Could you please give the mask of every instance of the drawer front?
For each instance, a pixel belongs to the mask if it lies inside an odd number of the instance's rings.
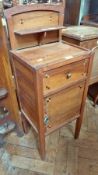
[[[75,63],[74,63],[70,65],[64,66],[60,68],[50,71],[47,72],[44,76],[43,84],[44,90],[44,94],[46,94],[52,91],[54,91],[69,85],[72,83],[76,83],[75,82],[82,79],[86,77],[88,62],[88,60],[86,59],[79,62]]]
[[[78,114],[79,116],[82,100],[84,89],[84,85],[83,83],[79,85],[69,89],[69,88],[66,90],[64,90],[48,97],[49,98],[45,98],[45,113],[44,122],[46,121],[46,128],[49,129],[53,128],[57,128],[72,118],[77,116]],[[45,118],[46,117],[48,117],[48,119]]]

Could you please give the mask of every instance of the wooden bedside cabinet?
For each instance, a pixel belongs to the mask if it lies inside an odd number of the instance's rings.
[[[9,9],[5,12],[9,28],[10,37],[12,48],[11,55],[12,53],[12,59],[15,78],[16,80],[18,97],[20,105],[21,110],[21,114],[26,118],[38,134],[39,138],[41,158],[45,158],[45,136],[69,122],[76,119],[75,139],[78,138],[82,122],[83,114],[84,107],[87,93],[88,85],[93,58],[93,53],[87,50],[61,41],[61,30],[63,22],[63,13],[64,9],[59,4],[58,6],[52,5],[47,5],[39,4],[41,5],[22,6]]]
[[[62,30],[62,38],[63,40],[77,45],[88,49],[95,49],[95,53],[94,60],[93,64],[91,77],[90,80],[90,85],[95,83],[98,82],[98,55],[98,29],[96,27],[84,26],[73,26]]]

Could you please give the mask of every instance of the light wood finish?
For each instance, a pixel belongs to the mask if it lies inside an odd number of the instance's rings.
[[[67,42],[72,43],[79,46],[89,49],[93,50],[93,49],[95,50],[95,54],[94,59],[92,70],[90,81],[90,85],[95,83],[98,82],[98,73],[97,68],[98,62],[98,58],[97,54],[98,50],[98,29],[96,27],[84,26],[75,26],[73,27],[68,27],[67,29],[63,29],[62,32],[62,39]]]
[[[9,29],[11,44],[13,50],[11,51],[14,73],[16,81],[17,87],[17,91],[21,110],[21,114],[25,117],[34,129],[38,135],[41,158],[45,159],[45,135],[47,135],[51,132],[61,127],[65,124],[73,120],[77,119],[75,134],[76,139],[79,135],[82,122],[84,107],[86,98],[89,76],[90,78],[91,63],[93,59],[93,53],[85,49],[67,44],[61,41],[61,29],[58,27],[62,24],[62,20],[63,14],[61,6],[52,6],[40,4],[39,6],[27,6],[22,10],[20,7],[18,10],[18,7],[10,9],[5,12],[7,18]],[[40,39],[39,45],[35,47],[31,47],[27,48],[28,44],[24,49],[17,49],[16,41],[18,40],[14,38],[21,35],[24,44],[24,34],[27,36],[29,31],[31,35],[31,31],[33,32],[34,36],[38,35]],[[44,20],[37,21],[34,26],[35,30],[31,30],[31,24],[29,25],[30,21],[26,21],[26,25],[28,22],[28,27],[27,25],[24,33],[22,29],[26,27],[24,23],[22,28],[15,23],[13,23],[13,19],[14,17],[20,20],[20,16],[24,13],[27,20],[29,15],[33,16],[32,20],[36,21],[37,17],[39,18],[39,10],[47,14]],[[52,37],[48,40],[46,45],[45,42],[40,42],[42,38],[42,26],[44,32],[50,30],[54,23],[54,19],[57,26],[58,26],[56,30],[58,33],[57,38],[58,42],[54,42]],[[18,32],[14,33],[14,28],[19,26]],[[50,12],[53,16],[53,21],[51,20],[49,23],[50,17]],[[17,13],[12,11],[17,9]],[[52,36],[55,34],[51,31]],[[48,24],[48,28],[46,29],[47,24]],[[43,14],[41,18],[43,19]],[[41,25],[41,30],[39,29]],[[12,23],[12,27],[10,24]],[[10,34],[13,33],[13,35]]]
[[[10,113],[10,117],[14,122],[18,123],[19,127],[21,127],[22,130],[22,124],[21,117],[19,113],[19,109],[17,100],[16,93],[15,82],[12,75],[10,63],[9,58],[8,52],[6,44],[6,38],[3,25],[2,24],[2,20],[0,16],[0,88],[6,88],[8,92],[8,93],[7,97],[0,101],[0,105],[3,106],[4,106],[8,109]]]

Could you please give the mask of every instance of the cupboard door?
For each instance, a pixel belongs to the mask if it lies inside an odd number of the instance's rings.
[[[76,86],[72,87],[66,90],[64,90],[48,97],[49,98],[45,98],[45,116],[43,116],[48,118],[47,119],[46,121],[44,117],[44,119],[46,123],[47,130],[48,129],[61,127],[60,126],[67,122],[76,117],[79,117],[81,106],[83,94],[84,88],[84,83],[83,83]]]

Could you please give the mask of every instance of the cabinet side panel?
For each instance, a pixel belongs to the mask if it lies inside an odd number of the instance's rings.
[[[19,62],[14,58],[13,61],[14,68],[16,80],[17,86],[17,90],[20,106],[21,110],[22,110],[29,120],[31,122],[37,127],[38,127],[37,124],[36,109],[35,88],[34,78],[34,74],[33,71],[28,68],[21,63]]]

